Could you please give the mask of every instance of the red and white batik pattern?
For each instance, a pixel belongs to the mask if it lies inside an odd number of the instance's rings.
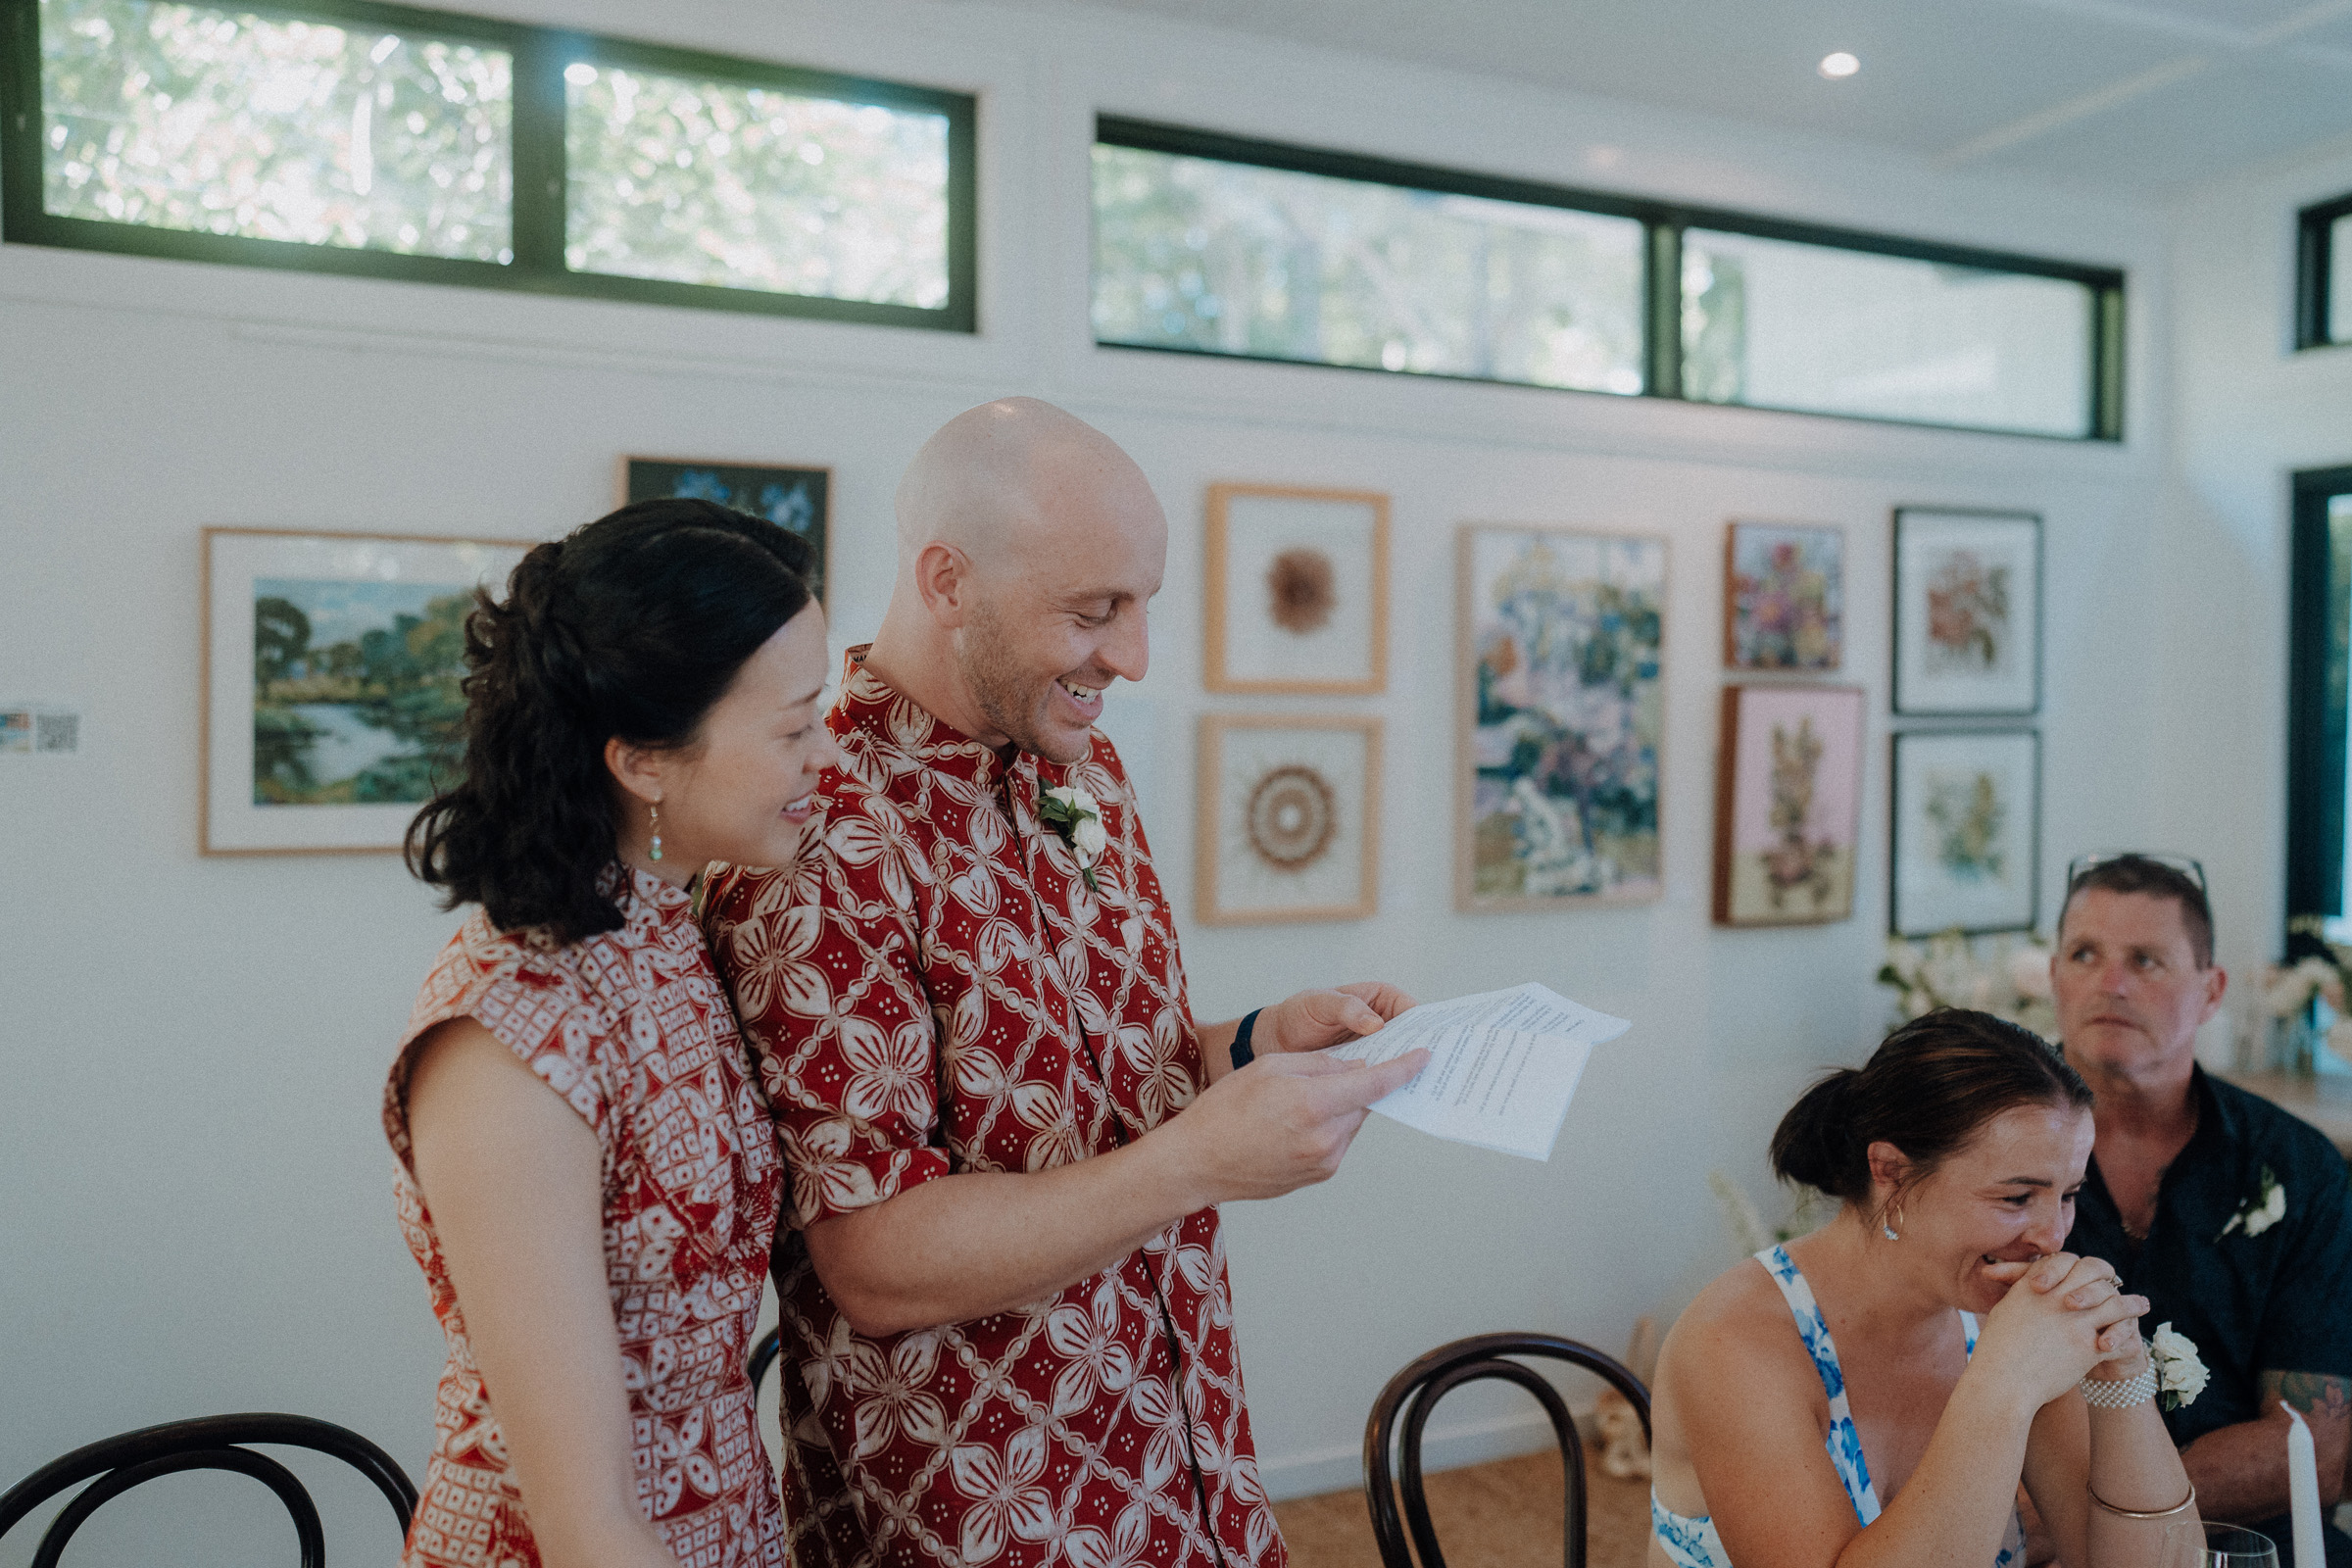
[[[769,1459],[757,1429],[746,1368],[783,1189],[775,1134],[685,893],[654,877],[615,868],[607,877],[626,916],[622,928],[559,948],[522,933],[497,933],[477,908],[444,950],[418,996],[386,1094],[384,1122],[398,1159],[396,1194],[405,1238],[423,1269],[450,1352],[437,1396],[436,1440],[403,1559],[405,1568],[535,1568],[540,1561],[426,1206],[411,1173],[406,1099],[411,1045],[431,1026],[463,1015],[479,1021],[563,1098],[595,1132],[604,1152],[604,1240],[609,1287],[625,1365],[638,1504],[684,1568],[783,1568],[787,1556]]]
[[[820,794],[822,823],[796,872],[727,871],[712,878],[709,922],[782,1135],[791,1181],[790,1231],[777,1252],[785,1340],[786,1510],[797,1568],[1283,1567],[1287,1556],[1258,1479],[1236,1354],[1221,1231],[1213,1208],[1185,1217],[1111,1268],[1023,1309],[887,1339],[858,1336],[816,1280],[800,1229],[956,1171],[1037,1172],[1114,1150],[1181,1110],[1204,1081],[1169,911],[1116,753],[1097,734],[1090,758],[1065,769],[1023,754],[1010,762],[942,724],[857,665],[857,650],[831,723],[851,765]],[[1042,789],[1080,785],[1099,801],[1108,840],[1090,892],[1068,848],[1036,814]]]

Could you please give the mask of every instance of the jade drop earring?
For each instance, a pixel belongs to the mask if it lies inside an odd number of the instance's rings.
[[[658,862],[663,858],[662,843],[660,830],[659,808],[656,803],[650,807],[652,825],[652,835],[649,854],[651,859]]]

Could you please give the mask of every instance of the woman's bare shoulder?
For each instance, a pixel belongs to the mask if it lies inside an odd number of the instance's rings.
[[[1787,1361],[1791,1369],[1806,1370],[1810,1364],[1783,1295],[1763,1265],[1750,1257],[1718,1276],[1703,1289],[1677,1321],[1660,1348],[1659,1374],[1662,1379],[1684,1374],[1718,1372],[1735,1365],[1745,1377]]]

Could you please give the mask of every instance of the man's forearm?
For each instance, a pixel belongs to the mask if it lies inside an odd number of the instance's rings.
[[[2181,1451],[2182,1462],[2198,1491],[2201,1514],[2214,1520],[2250,1521],[2274,1517],[2288,1510],[2289,1492],[2285,1461],[2287,1416],[2277,1406],[2282,1398],[2303,1414],[2312,1431],[2317,1452],[2319,1489],[2323,1507],[2332,1506],[2341,1492],[2348,1443],[2352,1443],[2352,1380],[2315,1373],[2265,1371],[2259,1376],[2266,1416],[2211,1431]]]
[[[1122,1149],[1037,1173],[966,1172],[934,1179],[868,1207],[825,1218],[808,1227],[806,1236],[818,1278],[858,1333],[873,1337],[976,1318],[1037,1302],[1112,1265],[1176,1220],[1203,1205],[1166,1156],[1168,1141],[1155,1134]]]

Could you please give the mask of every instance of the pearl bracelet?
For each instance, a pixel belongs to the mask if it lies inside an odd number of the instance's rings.
[[[2153,1399],[2159,1391],[2158,1374],[2152,1360],[2134,1377],[2122,1380],[2081,1379],[2079,1387],[2087,1403],[2096,1409],[2127,1409]]]

